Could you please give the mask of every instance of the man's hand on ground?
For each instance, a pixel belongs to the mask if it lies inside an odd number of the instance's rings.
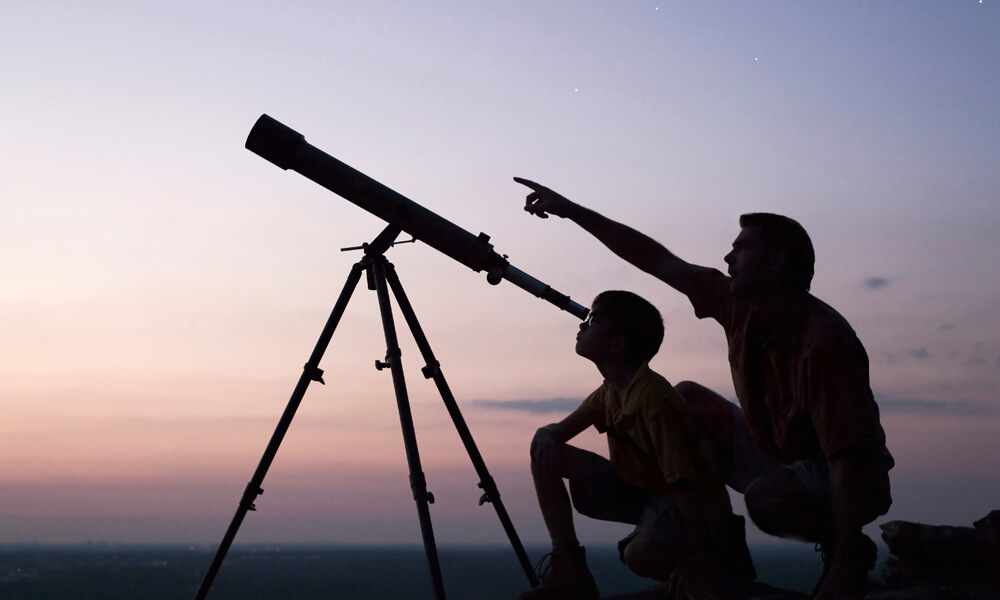
[[[863,575],[859,576],[857,567],[853,568],[841,561],[835,561],[830,565],[830,569],[826,576],[820,589],[815,596],[815,600],[861,600],[865,597],[867,576]]]

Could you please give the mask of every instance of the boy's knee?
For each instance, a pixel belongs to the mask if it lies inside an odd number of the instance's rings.
[[[660,580],[666,580],[675,569],[679,560],[678,556],[666,552],[658,546],[650,542],[646,536],[640,535],[635,538],[624,548],[621,558],[623,563],[635,574],[644,577]]]

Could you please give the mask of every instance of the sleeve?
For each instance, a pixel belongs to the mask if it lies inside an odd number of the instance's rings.
[[[806,358],[806,380],[808,384],[808,406],[820,446],[825,456],[829,457],[851,446],[861,443],[885,444],[885,435],[880,423],[878,410],[870,386],[867,354],[857,337],[841,334],[831,336],[810,350]]]
[[[717,270],[707,268],[694,276],[689,283],[685,292],[694,309],[696,315],[699,319],[712,318],[720,322],[724,328],[728,328],[732,320],[733,306],[733,300],[729,285],[730,278]]]
[[[603,434],[608,428],[604,415],[605,411],[604,402],[603,384],[602,386],[590,394],[581,404],[578,410],[583,410],[589,415],[591,424],[596,428],[598,432]]]
[[[690,414],[678,409],[677,405],[668,398],[659,397],[654,399],[647,399],[643,404],[643,420],[648,437],[649,453],[656,458],[660,471],[668,485],[685,477],[695,482],[697,478],[695,463],[690,451],[688,430],[693,422]]]

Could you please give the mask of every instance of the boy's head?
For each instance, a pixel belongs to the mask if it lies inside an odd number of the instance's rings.
[[[621,358],[630,365],[638,366],[649,361],[658,351],[664,335],[663,320],[658,310],[650,303],[636,294],[626,291],[604,291],[594,299],[588,320],[581,324],[577,340],[577,353],[596,361],[608,355],[609,347],[617,344],[621,346]]]

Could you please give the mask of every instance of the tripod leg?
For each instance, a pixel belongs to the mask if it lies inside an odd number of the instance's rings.
[[[386,277],[426,364],[422,371],[426,378],[433,378],[469,456],[480,478],[479,487],[485,491],[480,504],[487,501],[492,503],[511,544],[532,587],[537,587],[539,582],[533,567],[521,543],[511,520],[501,500],[499,491],[487,468],[468,427],[418,321],[392,265],[388,264],[386,270]]]
[[[318,366],[364,270],[370,262],[367,258],[353,266],[352,270],[310,357],[251,480],[246,487],[236,512],[195,597],[196,600],[204,600],[223,561],[248,511],[255,510],[254,502],[257,496],[263,493],[261,486],[265,476],[289,427],[297,409],[311,381],[322,381],[322,371]]]
[[[433,502],[433,496],[427,492],[425,476],[422,472],[414,427],[401,362],[401,353],[398,344],[386,282],[386,267],[388,263],[382,255],[373,256],[372,266],[387,346],[386,360],[391,371],[410,475],[411,490],[417,506],[419,520],[435,598],[445,600],[444,588],[428,505]]]

